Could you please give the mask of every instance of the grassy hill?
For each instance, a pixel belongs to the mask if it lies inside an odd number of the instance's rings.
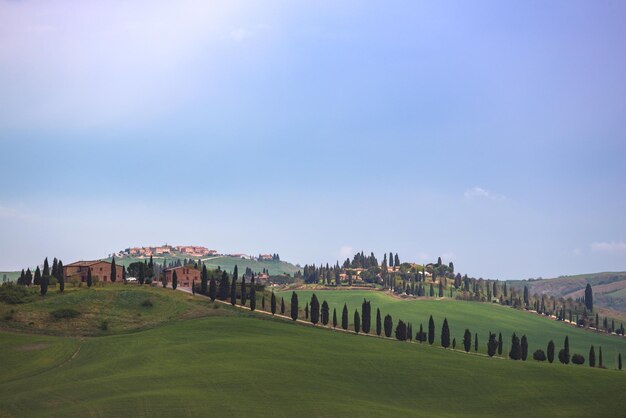
[[[622,391],[626,377],[624,373],[581,366],[513,362],[473,355],[427,346],[348,334],[287,322],[221,305],[211,316],[175,322],[163,322],[162,326],[133,333],[86,338],[0,333],[0,350],[3,360],[3,372],[0,376],[0,416],[279,416],[500,416],[504,413],[514,416],[620,416],[626,404]],[[178,306],[180,296],[168,289],[153,289]],[[197,301],[212,306],[207,300],[195,297],[184,301],[193,305]]]
[[[621,352],[626,357],[626,338],[588,331],[538,315],[495,304],[457,301],[449,299],[401,300],[379,291],[329,291],[315,291],[321,305],[323,299],[329,303],[332,317],[332,309],[336,307],[339,321],[344,303],[347,303],[351,324],[355,308],[360,311],[364,297],[371,302],[372,314],[372,324],[375,324],[376,308],[380,309],[382,315],[391,314],[396,324],[398,319],[412,322],[414,332],[418,332],[420,323],[427,329],[430,314],[434,318],[436,330],[436,344],[439,344],[441,328],[444,318],[448,319],[452,338],[456,338],[458,347],[462,346],[463,333],[467,327],[472,333],[479,332],[479,351],[485,353],[488,332],[502,332],[504,343],[504,354],[508,354],[512,332],[516,332],[518,336],[525,334],[529,342],[529,354],[540,348],[545,351],[548,343],[552,338],[558,349],[562,347],[565,336],[569,336],[570,352],[583,354],[587,359],[590,345],[594,344],[597,353],[598,345],[603,348],[604,364],[608,367],[615,367],[617,354]],[[301,306],[310,300],[313,291],[297,291]],[[289,301],[291,292],[283,292],[278,294]]]
[[[594,289],[594,305],[600,307],[619,311],[626,312],[626,272],[603,272],[568,276],[562,276],[557,278],[547,279],[515,281],[509,281],[510,284],[520,289],[527,285],[531,294],[541,294],[552,295],[567,298],[574,298],[583,296],[584,290],[588,282]]]

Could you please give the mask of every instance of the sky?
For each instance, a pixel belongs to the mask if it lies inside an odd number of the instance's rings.
[[[168,243],[204,245],[221,252],[274,253],[293,263],[333,263],[357,252],[397,252],[402,262],[453,261],[457,271],[489,279],[520,279],[626,269],[626,24],[626,2],[620,1],[340,1],[85,1],[0,0],[0,270],[15,270],[41,263],[46,256],[69,261],[98,258],[128,247]]]

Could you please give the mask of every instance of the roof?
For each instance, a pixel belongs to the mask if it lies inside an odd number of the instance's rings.
[[[113,263],[103,260],[95,260],[93,261],[77,261],[70,264],[65,265],[64,267],[74,266],[85,267],[94,265],[100,263],[104,263],[111,264]]]

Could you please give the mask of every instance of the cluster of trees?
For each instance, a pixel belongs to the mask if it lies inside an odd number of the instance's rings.
[[[40,286],[40,294],[43,296],[47,294],[48,288],[51,285],[59,284],[59,290],[63,293],[65,284],[63,269],[64,269],[62,261],[57,259],[56,256],[53,260],[52,266],[50,267],[47,256],[43,264],[43,269],[40,269],[38,265],[33,273],[28,267],[26,270],[22,269],[20,276],[17,280],[17,284],[23,286],[32,286],[30,285]]]

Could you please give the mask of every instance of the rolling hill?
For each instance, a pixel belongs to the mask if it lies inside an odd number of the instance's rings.
[[[623,395],[625,373],[579,366],[510,361],[380,338],[371,338],[299,324],[208,302],[205,298],[186,295],[167,289],[153,288],[166,312],[177,310],[168,306],[170,298],[174,306],[188,303],[193,310],[199,302],[207,306],[206,316],[193,319],[168,318],[150,328],[129,332],[112,328],[109,335],[90,338],[0,332],[3,372],[0,376],[0,416],[7,416],[258,416],[503,416],[620,416],[626,405]],[[73,296],[81,309],[89,309],[92,289],[81,289]],[[103,291],[113,294],[129,290],[119,285]],[[142,288],[130,286],[131,292]]]

